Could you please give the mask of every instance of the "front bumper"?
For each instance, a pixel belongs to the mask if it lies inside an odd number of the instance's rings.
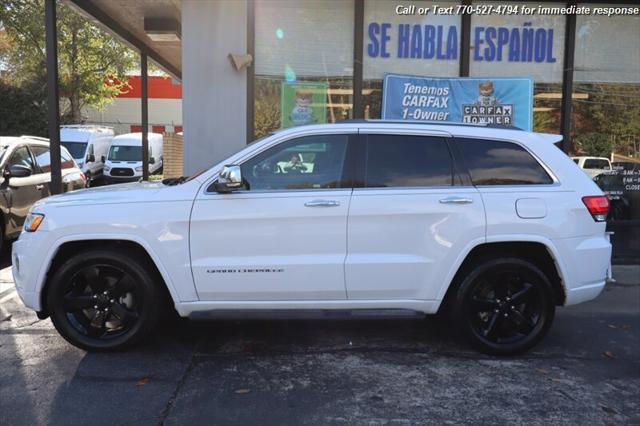
[[[42,261],[44,258],[44,253],[40,253],[40,249],[44,246],[37,242],[35,237],[36,233],[27,233],[23,232],[18,239],[12,244],[12,274],[17,292],[26,307],[30,308],[36,311],[41,311],[42,305],[40,298],[40,290],[36,288],[42,270],[45,266]],[[39,230],[40,237],[47,232]]]

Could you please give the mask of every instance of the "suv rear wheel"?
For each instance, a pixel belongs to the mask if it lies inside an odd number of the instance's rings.
[[[454,307],[454,318],[463,334],[477,347],[485,353],[504,355],[525,351],[539,342],[549,330],[555,314],[555,306],[551,284],[546,276],[540,269],[530,262],[522,259],[505,257],[485,260],[476,264],[462,282],[458,290]]]
[[[157,322],[162,304],[162,295],[153,279],[157,274],[148,264],[146,260],[138,256],[127,256],[112,250],[101,250],[95,249],[70,258],[53,275],[47,295],[47,304],[53,324],[62,336],[73,345],[89,351],[103,351],[118,350],[136,343],[149,334]]]

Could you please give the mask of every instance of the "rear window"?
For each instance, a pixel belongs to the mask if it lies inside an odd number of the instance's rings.
[[[413,187],[436,186],[452,186],[452,160],[446,143],[442,138],[407,135],[369,135],[368,137],[365,179],[367,187]]]
[[[541,184],[551,184],[553,180],[533,156],[519,145],[510,142],[475,139],[458,139],[457,143],[470,174],[474,185],[518,185]]]
[[[607,169],[609,168],[609,164],[606,160],[598,159],[586,159],[584,163],[584,168],[587,169]]]

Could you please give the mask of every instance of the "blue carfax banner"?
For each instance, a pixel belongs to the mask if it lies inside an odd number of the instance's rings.
[[[486,123],[501,126],[514,126],[523,130],[532,131],[533,93],[533,81],[529,78],[436,78],[389,74],[385,74],[383,91],[382,118],[392,120],[456,122],[469,123]]]

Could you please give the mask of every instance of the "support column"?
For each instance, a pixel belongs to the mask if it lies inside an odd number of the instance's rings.
[[[461,20],[460,47],[459,77],[468,77],[470,70],[470,50],[471,28],[471,15],[467,13],[462,15]],[[471,0],[463,0],[462,5],[471,5]]]
[[[363,90],[363,69],[364,23],[364,0],[355,0],[354,5],[355,9],[354,14],[355,19],[354,36],[353,74],[353,109],[352,118],[356,119],[360,119],[364,118],[364,101],[362,92]]]
[[[142,156],[143,178],[144,182],[149,180],[149,163],[148,124],[148,66],[147,55],[145,52],[141,52],[140,56],[141,84],[141,114],[142,136]]]
[[[59,103],[58,70],[57,47],[56,8],[56,0],[45,0],[45,20],[46,42],[47,78],[48,127],[50,141],[51,180],[50,185],[50,190],[51,194],[58,194],[62,192],[61,162],[60,147],[60,126]]]
[[[563,140],[561,144],[562,149],[565,153],[569,153],[573,151],[573,143],[571,137],[571,123],[572,103],[574,64],[575,38],[576,26],[576,15],[569,13],[566,17],[564,54],[563,63],[563,82],[562,93],[561,116],[561,132],[563,136]],[[572,2],[567,4],[569,6],[576,3]]]

